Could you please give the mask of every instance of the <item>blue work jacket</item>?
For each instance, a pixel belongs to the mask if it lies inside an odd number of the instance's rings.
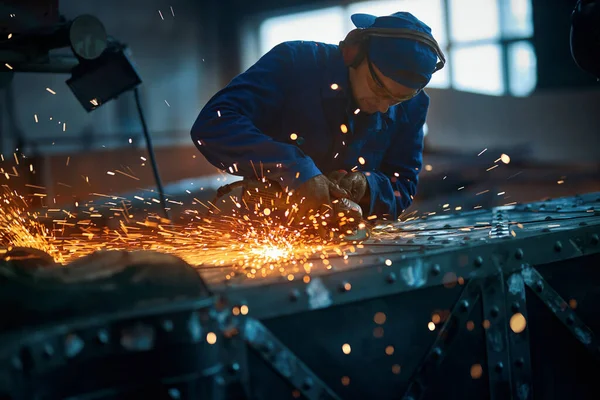
[[[312,177],[341,169],[365,173],[370,191],[370,209],[365,211],[380,218],[395,219],[410,205],[416,192],[418,176],[422,166],[423,130],[430,99],[423,91],[412,99],[392,107],[385,113],[368,114],[356,111],[349,81],[348,68],[344,63],[340,48],[335,45],[304,41],[293,41],[277,45],[244,73],[237,76],[204,106],[192,128],[191,136],[198,149],[212,165],[231,173],[246,177],[264,177],[279,182],[283,188],[294,189]]]

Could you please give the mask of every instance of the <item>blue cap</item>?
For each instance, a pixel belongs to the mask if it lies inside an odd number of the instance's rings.
[[[380,37],[375,36],[370,39],[369,52],[369,58],[378,68],[386,76],[402,85],[415,89],[421,89],[429,82],[434,71],[438,60],[436,52],[427,44],[411,39]],[[400,28],[409,29],[431,35],[431,28],[408,12],[398,12],[391,15],[378,17],[367,14],[355,14],[350,17],[356,28]],[[411,79],[411,75],[416,75],[419,79]]]

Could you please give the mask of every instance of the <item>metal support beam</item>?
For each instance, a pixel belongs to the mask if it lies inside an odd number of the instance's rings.
[[[466,328],[466,324],[469,316],[480,295],[480,284],[478,280],[470,280],[463,290],[459,299],[453,308],[449,317],[441,328],[437,337],[429,351],[416,370],[403,397],[404,400],[416,400],[422,398],[427,388],[432,382],[447,352],[447,350],[459,333]]]
[[[532,377],[529,338],[529,330],[527,326],[528,316],[527,312],[525,287],[523,278],[520,273],[513,273],[506,279],[505,304],[505,309],[507,313],[508,328],[508,340],[510,355],[510,360],[512,391],[512,398],[520,400],[528,400],[533,398],[532,387]]]
[[[281,376],[301,393],[307,400],[340,400],[340,398],[314,373],[293,353],[281,342],[259,321],[248,317],[245,322],[243,330],[243,337],[247,344],[260,355],[262,359],[266,362]]]
[[[501,270],[499,270],[497,275],[488,277],[481,283],[485,334],[486,340],[488,373],[490,390],[490,400],[510,398],[511,388],[511,380],[509,348],[507,334],[507,322],[505,306],[504,278]]]
[[[527,265],[522,272],[525,284],[533,290],[533,291],[551,311],[575,337],[578,341],[582,343],[595,359],[600,362],[600,345],[594,333],[575,313],[564,299],[555,291],[535,268]]]

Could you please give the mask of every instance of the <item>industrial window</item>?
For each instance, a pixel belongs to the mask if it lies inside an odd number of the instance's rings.
[[[448,20],[450,39],[450,48],[449,67],[452,77],[452,87],[460,90],[491,95],[499,95],[510,94],[514,96],[527,96],[535,89],[537,78],[536,54],[530,41],[533,35],[531,0],[448,0]]]
[[[254,56],[244,55],[245,63],[250,64],[280,42],[291,40],[311,40],[336,44],[353,28],[350,18],[353,13],[366,13],[376,15],[386,15],[401,10],[410,12],[428,24],[446,56],[448,63],[446,67],[434,75],[428,87],[447,88],[489,95],[499,95],[528,96],[534,89],[537,82],[537,69],[535,52],[530,40],[533,35],[531,0],[380,0],[356,2],[347,5],[279,16],[263,20],[258,31],[258,53]]]
[[[308,12],[296,13],[267,19],[260,26],[259,31],[261,55],[265,54],[276,45],[285,41],[301,40],[316,41],[325,43],[338,44],[345,34],[345,21],[342,7],[331,7]]]

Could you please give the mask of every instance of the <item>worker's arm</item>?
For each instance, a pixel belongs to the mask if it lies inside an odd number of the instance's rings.
[[[412,107],[408,107],[407,111],[410,115],[410,123],[403,126],[403,130],[393,140],[378,170],[365,171],[369,189],[369,198],[370,202],[369,215],[377,215],[378,218],[397,219],[399,215],[411,205],[417,190],[418,175],[422,167],[423,140],[424,136],[423,129],[429,103],[429,99],[424,92]]]
[[[294,78],[294,49],[289,45],[284,43],[275,47],[248,70],[234,78],[231,83],[212,98],[200,113],[191,131],[192,138],[196,146],[209,162],[218,168],[246,177],[263,177],[279,182],[283,188],[295,189],[309,179],[321,173],[312,160],[294,145],[276,141],[262,131],[271,128],[275,130],[281,123],[282,106],[288,96],[293,96],[290,89]]]

